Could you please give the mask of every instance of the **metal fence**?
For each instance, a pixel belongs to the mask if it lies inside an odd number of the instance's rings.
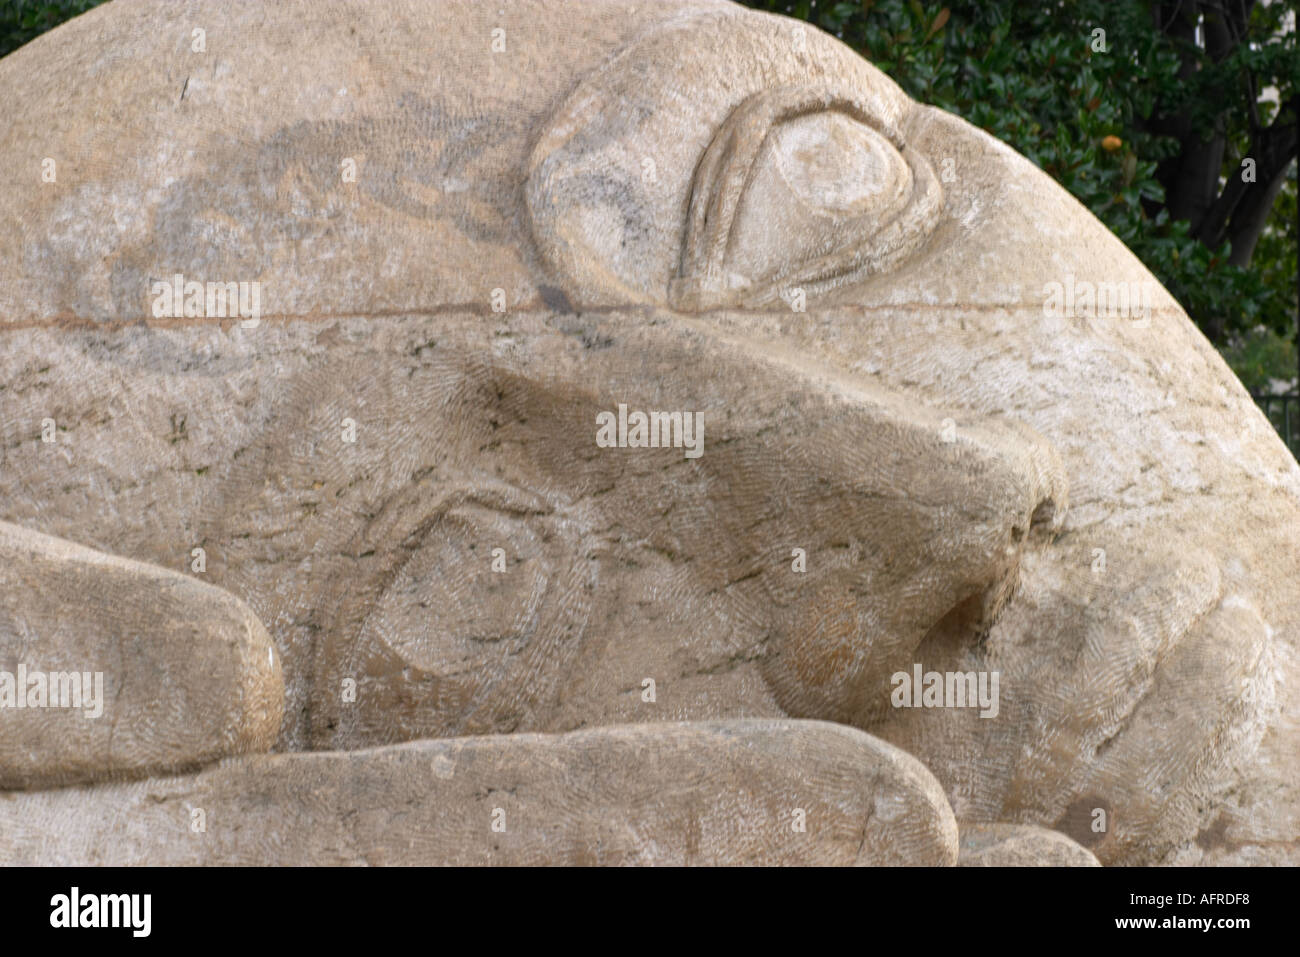
[[[1293,454],[1300,458],[1300,393],[1292,393],[1275,395],[1252,392],[1252,396],[1278,432]]]

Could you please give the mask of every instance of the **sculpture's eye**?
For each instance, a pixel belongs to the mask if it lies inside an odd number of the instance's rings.
[[[893,211],[910,195],[912,178],[903,158],[882,135],[842,113],[834,112],[798,117],[775,128],[760,155],[760,162],[750,188],[783,186],[808,206],[834,216]]]
[[[923,131],[929,119],[885,76],[832,39],[809,33],[806,45],[792,48],[784,21],[774,18],[739,18],[711,9],[687,14],[647,33],[584,78],[552,115],[527,162],[525,192],[528,221],[546,283],[562,287],[570,303],[582,307],[658,304],[689,312],[717,307],[786,309],[781,299],[799,289],[823,303],[854,296],[864,279],[892,270],[916,251],[943,218],[943,195],[926,158],[905,144],[913,122]],[[664,70],[665,64],[699,63],[699,68]]]
[[[694,176],[679,273],[671,287],[670,302],[681,309],[768,304],[797,287],[809,290],[881,272],[915,250],[936,224],[943,194],[926,160],[904,145],[900,134],[874,122],[851,98],[822,90],[786,89],[756,94],[733,113],[712,140]]]

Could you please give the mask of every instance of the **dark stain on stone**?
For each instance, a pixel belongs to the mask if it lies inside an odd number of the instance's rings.
[[[1226,835],[1227,823],[1223,816],[1219,816],[1210,826],[1200,831],[1195,838],[1196,844],[1203,850],[1207,851],[1228,846],[1229,842]]]
[[[612,336],[598,334],[595,322],[588,320],[584,320],[579,317],[574,321],[563,323],[558,327],[566,334],[578,338],[586,350],[598,350],[608,348],[616,342]]]
[[[577,313],[564,290],[540,283],[538,290],[544,304],[554,312],[569,315]]]

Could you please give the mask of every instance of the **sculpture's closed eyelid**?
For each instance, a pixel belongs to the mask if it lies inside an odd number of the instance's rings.
[[[678,309],[694,310],[723,305],[762,305],[779,298],[779,286],[830,282],[857,273],[879,272],[913,252],[933,229],[944,197],[926,158],[907,147],[901,130],[880,116],[851,91],[822,86],[795,86],[760,92],[749,98],[728,117],[708,146],[693,178],[678,275],[670,287],[670,302]],[[789,130],[804,121],[803,142],[813,141],[800,163],[820,166],[805,177],[826,191],[826,167],[841,167],[840,190],[818,219],[783,222],[784,204],[768,201],[767,217],[759,225],[759,243],[737,253],[737,240],[747,239],[740,212],[779,130]],[[876,182],[865,184],[850,182],[864,167],[876,167]],[[850,154],[853,146],[874,156],[865,164]],[[777,247],[764,256],[763,242],[775,235]],[[816,201],[816,189],[791,198]],[[778,142],[776,158],[789,160]],[[788,175],[781,175],[785,186],[795,192]]]

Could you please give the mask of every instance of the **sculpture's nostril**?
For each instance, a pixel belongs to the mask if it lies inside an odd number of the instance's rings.
[[[1032,514],[1030,522],[1031,529],[1051,529],[1059,526],[1064,516],[1064,509],[1058,509],[1058,504],[1054,498],[1048,497],[1039,503]]]

